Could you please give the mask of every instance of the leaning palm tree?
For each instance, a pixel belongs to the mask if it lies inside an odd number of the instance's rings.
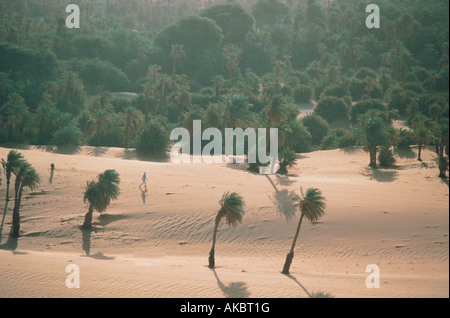
[[[245,212],[244,209],[245,204],[243,198],[238,194],[234,192],[232,193],[226,192],[223,196],[219,203],[221,207],[217,214],[215,220],[215,224],[213,236],[213,241],[212,248],[209,255],[209,268],[215,268],[215,248],[217,232],[220,223],[223,218],[225,218],[226,224],[235,227],[238,223],[242,223],[242,219]]]
[[[13,212],[12,223],[11,238],[18,238],[20,234],[20,210],[23,191],[25,187],[29,188],[30,190],[34,190],[38,188],[40,181],[40,176],[32,166],[27,162],[23,162],[18,169],[16,174],[15,191],[15,202]]]
[[[12,174],[17,170],[24,161],[23,155],[15,150],[11,150],[8,154],[7,156],[7,160],[6,161],[3,159],[1,160],[3,168],[6,178],[6,183],[7,187],[6,192],[6,201],[9,201],[9,188]]]
[[[118,186],[120,182],[119,174],[114,170],[107,170],[102,174],[100,174],[98,178],[99,178],[98,185],[100,189],[103,196],[104,205],[104,209],[99,210],[100,213],[104,212],[109,205],[111,201],[117,199],[119,194],[119,188]]]
[[[84,202],[89,204],[88,212],[86,213],[84,222],[82,226],[83,229],[90,229],[92,226],[92,222],[93,214],[94,210],[99,210],[102,206],[102,198],[101,194],[99,190],[98,183],[92,180],[87,182],[86,186],[86,190],[84,194],[84,199],[83,197]]]
[[[103,174],[98,175],[98,181],[94,181],[92,180],[87,182],[86,189],[83,199],[85,203],[88,203],[88,212],[86,213],[84,222],[82,226],[83,229],[92,229],[92,224],[93,212],[95,210],[101,213],[105,211],[109,207],[111,200],[118,198],[119,193],[119,189],[118,184],[120,183],[119,174],[114,170],[106,170]]]
[[[325,212],[324,210],[326,206],[325,199],[322,195],[321,191],[316,188],[309,188],[306,193],[306,196],[303,192],[303,189],[301,189],[301,197],[297,198],[299,209],[301,213],[299,222],[295,236],[290,251],[287,255],[285,263],[282,272],[284,274],[289,274],[289,270],[294,256],[294,250],[299,234],[303,219],[305,217],[312,222],[316,222],[323,216]]]

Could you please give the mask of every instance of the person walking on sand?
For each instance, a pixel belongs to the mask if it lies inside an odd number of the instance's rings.
[[[140,188],[143,184],[145,187],[146,190],[147,188],[147,182],[148,180],[146,176],[146,172],[145,171],[142,177],[142,182],[140,186]]]

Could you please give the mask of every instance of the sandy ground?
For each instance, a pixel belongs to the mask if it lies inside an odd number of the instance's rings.
[[[250,174],[242,165],[173,164],[169,162],[149,162],[137,160],[132,151],[115,148],[99,148],[85,147],[73,154],[57,154],[44,146],[19,150],[38,171],[42,179],[40,188],[33,192],[26,190],[21,211],[21,234],[16,251],[0,250],[0,297],[167,297],[200,298],[208,297],[273,298],[310,297],[322,293],[334,297],[449,297],[449,182],[439,180],[433,152],[425,150],[423,164],[415,160],[416,150],[397,154],[397,168],[373,170],[367,167],[369,156],[358,148],[343,150],[323,151],[299,155],[296,166],[287,177]],[[87,211],[82,199],[86,182],[107,169],[116,169],[119,173],[121,194],[102,217],[97,213],[94,219],[95,231],[83,237],[79,228]],[[300,188],[318,187],[327,199],[326,215],[317,224],[303,223],[290,276],[280,274],[298,222],[298,214],[292,207],[292,194],[300,192]],[[235,228],[229,228],[222,224],[218,236],[215,272],[206,267],[218,202],[225,191],[237,191],[246,200],[246,213],[242,224]],[[366,266],[376,263],[380,270],[380,288],[370,289],[366,287]],[[66,266],[76,264],[80,270],[80,289],[66,288]],[[9,202],[1,243],[7,242],[10,227],[13,202]],[[139,187],[144,170],[149,178],[148,192],[143,194]],[[1,203],[4,207],[5,186],[4,181],[0,188]],[[10,149],[0,147],[0,157],[5,158]],[[50,181],[50,163],[55,163],[56,171]],[[89,246],[90,256],[84,252]]]

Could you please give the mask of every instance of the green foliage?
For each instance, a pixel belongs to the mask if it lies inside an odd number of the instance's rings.
[[[112,92],[118,92],[127,91],[130,84],[128,79],[126,75],[119,69],[111,63],[109,62],[102,61],[96,58],[97,59],[89,60],[83,64],[80,70],[80,78],[82,79],[86,86],[103,88],[108,90]]]
[[[391,147],[382,147],[379,153],[378,157],[379,163],[381,167],[391,167],[395,165],[396,160],[392,151],[390,148]]]
[[[307,128],[311,135],[313,145],[320,145],[323,139],[328,135],[330,128],[328,122],[324,120],[321,116],[317,115],[311,115],[304,117],[302,120],[303,125]]]
[[[345,96],[351,95],[350,94],[349,90],[345,88],[340,85],[332,84],[325,88],[322,93],[321,96],[333,96],[338,98],[342,98]]]
[[[400,129],[399,132],[399,137],[400,139],[398,145],[397,145],[399,149],[409,149],[410,146],[414,144],[414,138],[413,133],[409,130],[404,129]]]
[[[300,121],[292,120],[284,123],[281,127],[281,133],[285,135],[285,146],[293,150],[297,153],[306,153],[311,151],[312,138],[310,133],[304,125]]]
[[[279,158],[279,170],[276,172],[279,174],[284,174],[284,175],[288,173],[287,169],[295,165],[296,158],[296,154],[292,149],[288,148],[285,148],[280,151]]]
[[[71,126],[65,126],[56,131],[53,135],[53,144],[59,147],[72,146],[77,146],[81,145],[81,132],[77,127]]]
[[[169,144],[169,135],[164,126],[160,123],[155,120],[150,120],[147,124],[142,132],[138,135],[136,145],[136,149],[139,155],[146,157],[165,157]]]
[[[376,99],[370,99],[368,100],[364,100],[357,103],[351,108],[351,120],[356,123],[359,117],[362,116],[368,112],[372,110],[377,110],[382,112],[386,111],[386,107],[384,103],[380,100]]]
[[[325,198],[320,190],[316,188],[308,188],[305,195],[303,192],[303,189],[301,189],[301,196],[297,200],[301,213],[311,222],[317,222],[325,213],[326,204],[325,202]]]
[[[245,208],[245,202],[243,198],[238,193],[234,192],[230,193],[231,192],[226,192],[223,196],[219,203],[221,208],[218,214],[218,218],[225,218],[226,224],[235,227],[238,223],[242,223],[243,216],[245,213],[244,206]]]
[[[355,138],[351,132],[347,130],[340,128],[334,130],[325,137],[322,142],[320,148],[324,150],[339,149],[349,147],[355,145],[356,141]]]
[[[278,21],[288,14],[289,8],[282,2],[278,0],[259,0],[252,6],[251,10],[252,14],[256,21],[258,27],[267,26],[272,26]]]
[[[371,109],[377,109],[379,116],[388,121],[401,116],[408,116],[408,125],[419,114],[425,116],[434,135],[448,114],[448,1],[434,1],[429,4],[419,0],[404,1],[394,0],[383,4],[383,27],[375,32],[364,25],[364,4],[360,1],[330,1],[325,7],[319,0],[291,1],[277,0],[223,1],[218,5],[205,5],[198,1],[169,1],[164,4],[138,0],[120,1],[105,1],[93,7],[87,3],[82,12],[82,32],[66,29],[61,14],[62,0],[54,1],[2,1],[0,32],[0,142],[47,144],[51,142],[54,134],[66,127],[78,126],[82,133],[82,141],[91,145],[112,146],[134,146],[146,126],[127,123],[123,114],[129,106],[140,110],[144,121],[156,115],[161,116],[161,122],[188,127],[193,118],[202,119],[212,127],[227,125],[252,126],[280,126],[280,141],[298,152],[312,146],[305,127],[293,123],[299,112],[290,103],[291,97],[297,103],[309,102],[313,98],[319,101],[316,113],[329,122],[346,117],[350,110],[354,126],[359,117]],[[312,135],[314,145],[332,148],[353,143],[350,132],[334,131],[324,138],[317,128]],[[283,115],[280,125],[268,111],[273,96],[286,96],[287,117]],[[391,143],[410,144],[408,134],[390,136]],[[128,91],[139,95],[122,98],[109,97],[109,92]],[[97,94],[102,96],[98,106],[91,107],[90,102]],[[246,101],[231,101],[233,95],[245,96]],[[341,98],[332,100],[325,97]]]
[[[310,101],[312,97],[312,90],[309,86],[305,86],[303,85],[294,90],[294,101],[297,103],[305,103]]]
[[[327,121],[330,122],[340,119],[344,119],[348,117],[347,112],[347,108],[345,104],[342,99],[335,97],[330,96],[326,96],[321,98],[318,103],[313,113],[320,116]]]
[[[246,12],[240,4],[220,4],[209,7],[200,14],[204,17],[214,20],[221,29],[224,36],[224,41],[228,43],[240,43],[244,41],[246,35],[254,29],[252,29],[254,22],[253,17]]]
[[[117,199],[119,194],[119,185],[120,181],[119,174],[114,170],[107,170],[102,174],[98,174],[98,181],[91,180],[87,182],[85,191],[83,199],[85,203],[89,203],[90,207],[97,211],[101,213],[105,211],[109,206],[112,200]]]

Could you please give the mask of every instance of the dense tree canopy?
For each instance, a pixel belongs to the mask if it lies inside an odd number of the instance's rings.
[[[79,1],[81,12],[81,29],[67,29],[65,24],[67,1],[0,1],[0,142],[16,142],[42,144],[55,143],[61,145],[68,143],[141,148],[147,154],[164,152],[168,135],[173,127],[191,128],[193,119],[201,119],[211,127],[224,128],[228,124],[258,127],[276,126],[280,131],[280,144],[298,152],[355,145],[360,138],[354,132],[362,127],[360,119],[373,110],[389,125],[398,118],[412,129],[416,117],[424,116],[433,137],[429,144],[435,147],[443,172],[448,149],[442,131],[448,131],[448,106],[449,102],[448,1],[432,0],[386,1],[379,4],[382,16],[382,28],[369,30],[365,25],[367,0],[338,0],[334,1],[302,0],[295,1],[279,0],[194,1],[143,1],[137,0]],[[389,137],[390,146],[410,144],[416,142],[405,130]],[[300,107],[309,107],[316,117],[299,120]],[[153,137],[143,136],[144,130]],[[272,103],[277,95],[279,103]]]

